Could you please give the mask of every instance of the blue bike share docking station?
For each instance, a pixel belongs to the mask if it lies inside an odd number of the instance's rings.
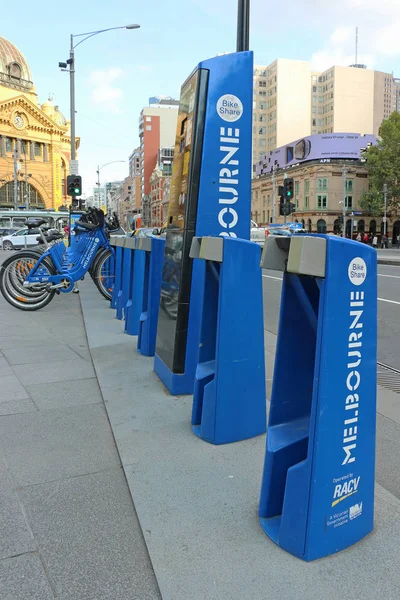
[[[193,237],[214,236],[249,239],[251,204],[251,169],[253,52],[244,51],[221,56],[200,63],[182,86],[172,175],[158,326],[154,370],[171,394],[189,394],[193,392],[199,354],[206,266],[205,261],[189,257]]]
[[[262,267],[284,271],[274,376],[268,427],[267,444],[259,510],[260,523],[266,534],[283,549],[307,561],[318,559],[342,550],[359,541],[373,530],[376,405],[377,313],[377,270],[376,251],[366,245],[333,236],[296,236],[289,238],[268,238],[264,246]]]

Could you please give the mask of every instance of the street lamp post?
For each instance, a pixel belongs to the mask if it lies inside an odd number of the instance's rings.
[[[71,161],[75,161],[76,154],[75,141],[75,126],[76,122],[75,118],[76,114],[75,105],[75,74],[76,70],[75,65],[75,48],[88,39],[96,35],[109,31],[120,29],[137,29],[141,26],[137,24],[131,24],[129,25],[115,27],[79,34],[70,34],[70,52],[69,59],[65,62],[59,62],[59,66],[62,71],[69,71],[70,77],[70,124],[71,134],[70,155]],[[83,38],[79,42],[74,45],[74,38]]]
[[[124,163],[127,161],[123,160],[118,160],[116,161],[111,161],[102,165],[98,165],[96,172],[97,174],[97,180],[98,198],[100,202],[100,170],[105,167],[111,164],[120,163]],[[106,195],[106,213],[108,209],[107,202],[107,193]]]
[[[346,209],[347,187],[347,170],[345,164],[342,169],[343,179],[343,198],[342,217],[343,221],[342,228],[343,226],[342,233],[342,237],[345,237],[346,233]]]
[[[383,186],[384,202],[384,234],[386,237],[387,233],[387,185],[386,182]]]

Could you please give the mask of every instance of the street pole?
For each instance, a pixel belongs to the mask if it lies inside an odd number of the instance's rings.
[[[75,68],[74,47],[73,36],[71,33],[70,38],[70,57],[69,61],[70,83],[70,119],[71,137],[70,160],[75,162],[76,150],[75,135],[76,125],[75,116],[76,118],[75,105]],[[71,203],[73,205],[76,196],[72,196]],[[78,210],[82,209],[81,208],[81,200],[79,200]]]
[[[345,166],[344,165],[342,169],[343,177],[343,203],[342,214],[343,222],[342,237],[345,237],[346,233],[346,211],[347,183],[347,170]]]
[[[13,176],[14,180],[14,209],[17,210],[18,208],[18,179],[17,158],[17,148],[15,145],[14,150],[14,154],[13,158],[14,162],[14,172]]]
[[[272,223],[275,223],[275,170],[274,166],[276,165],[273,165],[272,170],[272,215],[271,213],[272,219]]]
[[[249,22],[250,16],[250,0],[238,0],[238,6],[237,29],[237,52],[248,51],[249,49],[249,32],[250,26]]]
[[[99,209],[101,205],[100,198],[100,167],[98,164],[97,171],[97,181],[98,197]]]
[[[386,182],[383,186],[384,200],[384,234],[386,237],[387,233],[387,185]]]

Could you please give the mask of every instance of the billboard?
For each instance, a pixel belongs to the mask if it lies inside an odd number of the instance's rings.
[[[304,162],[319,160],[322,162],[330,162],[331,159],[350,159],[359,160],[361,156],[361,150],[365,148],[369,145],[375,145],[378,139],[372,134],[363,135],[355,133],[331,133],[329,134],[321,134],[308,136],[271,151],[261,160],[256,164],[256,176],[263,175],[271,172],[274,169],[281,169]]]

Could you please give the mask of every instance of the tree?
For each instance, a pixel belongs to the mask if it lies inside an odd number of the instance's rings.
[[[380,139],[377,145],[369,147],[364,154],[369,177],[369,190],[364,191],[361,196],[360,205],[363,209],[371,213],[375,216],[382,214],[383,210],[383,186],[386,182],[388,188],[387,199],[387,210],[394,209],[396,210],[400,208],[400,114],[397,112],[393,112],[388,119],[383,121],[379,130],[379,135]]]

